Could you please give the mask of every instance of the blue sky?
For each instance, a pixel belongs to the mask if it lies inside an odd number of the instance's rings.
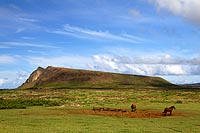
[[[0,88],[14,88],[20,85],[28,78],[29,74],[39,66],[44,67],[53,66],[105,71],[132,74],[156,76],[160,76],[168,80],[173,83],[196,83],[200,81],[200,1],[196,0],[114,0],[44,0],[0,0]]]

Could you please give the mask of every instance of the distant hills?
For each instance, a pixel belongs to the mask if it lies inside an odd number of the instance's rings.
[[[135,88],[141,89],[146,88],[155,88],[162,87],[167,88],[174,87],[176,86],[167,81],[159,77],[141,76],[138,75],[122,74],[105,72],[95,71],[84,70],[74,69],[55,67],[50,66],[46,68],[39,67],[34,71],[32,73],[26,81],[25,83],[18,87],[18,89],[53,89],[53,88],[57,89],[84,88],[89,88],[87,89],[93,88],[97,88],[102,89],[100,88],[108,89]]]
[[[182,86],[186,87],[199,88],[200,88],[200,83],[194,83],[192,84],[183,84]]]

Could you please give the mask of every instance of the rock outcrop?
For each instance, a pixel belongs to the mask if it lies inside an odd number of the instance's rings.
[[[39,67],[34,71],[32,72],[30,76],[26,81],[25,83],[30,83],[36,81],[39,77],[45,70],[44,68],[40,67]]]

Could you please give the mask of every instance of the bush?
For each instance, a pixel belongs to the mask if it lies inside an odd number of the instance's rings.
[[[0,102],[0,109],[26,109],[26,107],[31,106],[55,106],[59,105],[58,103],[53,101],[40,99],[33,100],[17,99],[2,99],[1,97]]]
[[[182,104],[183,102],[180,100],[178,100],[174,103],[178,104]]]
[[[15,100],[1,99],[0,100],[0,109],[24,109],[27,107],[25,105],[21,104]]]

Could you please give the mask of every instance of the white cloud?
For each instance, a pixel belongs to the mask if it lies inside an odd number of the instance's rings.
[[[142,16],[140,12],[139,11],[135,9],[131,9],[130,11],[129,9],[129,13],[135,18],[141,17]]]
[[[26,29],[24,28],[18,28],[16,31],[16,33],[20,33],[24,31]]]
[[[5,79],[0,79],[0,86],[1,86],[5,83]]]
[[[6,33],[20,33],[24,31],[42,31],[40,30],[44,31],[45,28],[37,23],[36,22],[40,21],[38,20],[33,17],[32,18],[33,14],[27,14],[27,12],[22,12],[24,11],[17,6],[15,5],[11,6],[7,6],[3,7],[1,5],[0,10],[0,22],[1,32],[4,31],[4,35],[6,36],[5,32]]]
[[[47,31],[50,33],[60,34],[63,35],[72,36],[77,38],[88,39],[93,39],[100,40],[98,39],[105,41],[105,39],[108,40],[120,41],[132,43],[139,43],[143,41],[146,41],[146,39],[145,39],[131,35],[125,34],[117,35],[110,33],[107,31],[97,31],[83,28],[79,27],[73,26],[67,24],[63,27],[65,28],[61,30],[51,31]]]
[[[5,55],[0,55],[0,64],[10,64],[15,62],[16,60],[17,59],[13,56]]]
[[[38,22],[38,20],[37,19],[27,18],[18,18],[19,21],[30,22]]]
[[[198,25],[199,27],[200,25],[200,1],[198,0],[149,0],[152,2],[156,4],[159,9],[164,9],[169,11],[176,15],[182,16],[184,18],[189,21]]]
[[[80,55],[75,55],[73,56],[66,56],[50,57],[29,57],[25,60],[30,64],[36,66],[46,67],[49,66],[60,66],[64,67],[81,68],[86,68],[87,66],[87,64],[91,64],[92,61],[91,58],[87,57],[79,56]]]
[[[9,88],[15,88],[22,84],[28,77],[29,73],[25,71],[0,71],[0,89]]]
[[[117,63],[132,64],[149,64],[151,65],[156,64],[173,65],[200,65],[200,58],[199,56],[192,58],[187,59],[187,58],[180,57],[176,57],[169,54],[154,54],[150,55],[144,54],[146,55],[141,55],[141,54],[136,56],[132,55],[131,57],[125,56],[120,56],[114,55],[108,54],[110,55],[100,55],[100,57],[104,59],[106,58],[110,60],[116,60]],[[97,56],[99,56],[98,54]],[[95,55],[94,57],[96,57]]]
[[[23,82],[28,78],[29,74],[28,72],[24,71],[20,71],[16,72],[17,77],[16,75],[16,83],[18,84]]]
[[[152,55],[136,57],[116,56],[107,54],[105,55],[97,55],[93,56],[94,61],[93,68],[94,69],[106,71],[112,71],[117,72],[134,74],[145,75],[191,75],[191,74],[195,75],[200,74],[199,69],[200,71],[200,64],[193,63],[193,59],[183,59],[175,58],[170,55],[166,54],[167,55]]]
[[[18,47],[16,46],[23,47],[32,47],[47,48],[58,48],[58,47],[46,44],[31,43],[21,42],[0,42],[0,45],[10,47]]]
[[[22,39],[31,40],[36,39],[33,37],[29,37],[23,36],[25,37],[21,37]]]

